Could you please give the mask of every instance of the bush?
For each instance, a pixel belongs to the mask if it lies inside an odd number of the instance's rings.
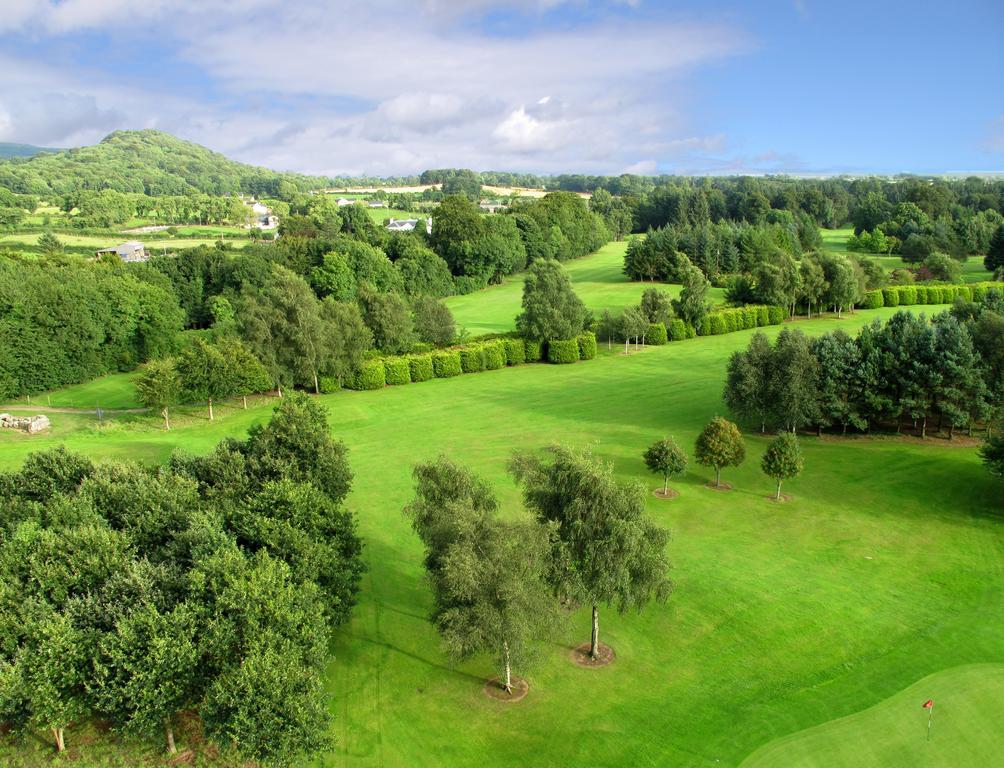
[[[904,306],[915,305],[917,302],[917,292],[915,286],[902,286],[898,288],[899,296],[899,304]]]
[[[882,290],[872,290],[866,292],[863,300],[860,305],[862,309],[876,309],[884,306],[884,295]]]
[[[711,315],[705,315],[701,320],[697,333],[701,336],[708,336],[712,335]]]
[[[579,335],[577,340],[580,360],[590,360],[595,358],[597,353],[597,340],[595,334],[591,331],[587,331]],[[663,333],[665,333],[665,329],[663,325]]]
[[[972,301],[973,297],[972,290],[967,286],[956,286],[956,298],[960,298],[967,302]]]
[[[722,313],[715,313],[710,316],[710,335],[721,335],[728,332],[728,327],[725,318]]]
[[[940,304],[949,304],[954,303],[958,289],[954,286],[943,286],[939,288],[940,298]]]
[[[666,326],[662,323],[650,323],[646,336],[646,343],[658,346],[667,344],[668,338]]]
[[[565,364],[577,362],[579,359],[579,347],[577,339],[569,340],[552,340],[548,342],[548,362],[555,364]]]
[[[339,390],[340,386],[337,378],[328,376],[321,376],[318,380],[318,389],[321,394],[331,394]]]
[[[757,318],[757,327],[762,327],[770,324],[770,312],[768,306],[760,306],[756,309],[758,313]]]
[[[938,303],[939,296],[939,292],[937,288],[933,288],[933,293],[925,286],[916,286],[914,290],[916,294],[916,304]],[[928,299],[930,295],[931,300]]]
[[[512,366],[523,364],[526,360],[526,352],[523,340],[519,338],[507,338],[502,341],[504,347],[506,364]]]
[[[434,374],[436,378],[447,378],[459,375],[463,372],[460,351],[456,350],[444,350],[444,351],[433,353],[432,359]]]
[[[540,362],[543,358],[543,345],[539,341],[528,339],[524,339],[524,356],[526,362]]]
[[[460,349],[461,368],[464,373],[474,373],[483,371],[485,368],[484,354],[481,345],[474,345]]]
[[[773,306],[768,306],[768,325],[778,325],[783,323],[786,313],[786,307]]]
[[[496,340],[485,342],[482,347],[483,352],[484,366],[486,370],[495,370],[503,368],[506,364],[506,353],[503,345],[501,341]]]
[[[895,307],[899,305],[899,287],[888,287],[883,289],[882,288],[883,300],[883,306],[890,307]]]
[[[360,369],[350,380],[348,384],[349,388],[356,390],[374,390],[383,388],[386,384],[386,379],[385,368],[383,360],[364,360]]]
[[[759,323],[760,308],[753,306],[745,307],[744,316],[744,325],[745,329],[752,329],[757,327]]]
[[[739,328],[734,310],[725,310],[719,314],[725,327],[724,333],[730,333],[739,330]]]
[[[404,357],[389,357],[384,359],[385,380],[387,385],[399,385],[411,383],[410,366],[408,358]]]
[[[697,334],[696,328],[692,325],[688,323],[685,323],[686,335],[686,339],[691,339],[696,338]]]
[[[431,355],[421,355],[408,358],[410,376],[411,382],[420,382],[429,380],[434,377],[433,361]]]
[[[670,341],[680,341],[689,338],[686,324],[682,319],[671,319],[668,329],[668,337]]]

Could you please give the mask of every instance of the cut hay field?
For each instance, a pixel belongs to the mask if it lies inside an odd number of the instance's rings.
[[[682,286],[669,284],[631,282],[623,273],[623,261],[627,242],[610,242],[595,253],[564,263],[575,290],[588,309],[598,316],[606,309],[618,315],[626,306],[638,304],[645,289],[656,287],[675,297],[679,295]],[[453,313],[458,328],[465,327],[471,334],[496,333],[514,330],[515,318],[520,311],[525,274],[521,273],[506,278],[502,283],[471,294],[449,297],[444,301]],[[713,303],[723,300],[723,291],[713,287],[708,293]]]
[[[773,485],[758,470],[766,438],[750,435],[745,465],[722,473],[736,490],[720,494],[703,487],[711,473],[696,465],[674,485],[681,496],[668,502],[649,496],[648,512],[674,534],[668,546],[677,590],[668,603],[625,615],[601,610],[601,638],[616,649],[617,661],[605,669],[583,669],[568,662],[569,648],[588,638],[588,612],[580,609],[547,645],[539,664],[528,672],[530,695],[517,705],[488,700],[480,691],[491,664],[482,658],[451,666],[429,621],[430,593],[423,576],[421,546],[400,510],[412,496],[412,464],[445,451],[490,479],[509,518],[525,514],[504,466],[511,451],[560,441],[592,450],[614,464],[618,477],[656,487],[660,481],[645,472],[640,453],[654,440],[672,434],[690,451],[701,425],[724,410],[720,395],[727,358],[750,340],[749,331],[653,347],[627,356],[603,351],[597,360],[568,366],[533,365],[368,392],[343,392],[323,397],[333,433],[347,444],[355,481],[348,503],[358,514],[368,569],[353,620],[334,637],[327,684],[338,749],[308,765],[353,768],[440,766],[737,766],[749,757],[752,765],[817,765],[803,757],[818,742],[828,768],[874,764],[863,759],[887,745],[882,766],[983,768],[982,756],[1004,753],[1004,729],[985,726],[1004,696],[1004,679],[983,674],[978,686],[956,681],[928,692],[918,681],[971,664],[1004,664],[1004,494],[965,440],[803,438],[806,472],[784,488],[794,499],[782,506],[765,499]],[[194,417],[167,433],[150,416],[113,419],[100,426],[88,416],[53,414],[55,435],[0,435],[0,467],[16,467],[28,452],[60,443],[96,458],[162,462],[177,448],[200,452],[269,418],[269,406],[226,410],[215,423]],[[956,750],[952,762],[924,761],[918,697],[946,698],[944,736],[980,747]],[[807,333],[856,328],[892,309],[796,323]],[[126,765],[98,742],[76,752],[76,766]],[[19,751],[0,740],[0,764],[38,766]],[[860,749],[837,749],[854,732]],[[909,716],[898,716],[899,695],[911,706]],[[807,731],[829,723],[833,733]]]

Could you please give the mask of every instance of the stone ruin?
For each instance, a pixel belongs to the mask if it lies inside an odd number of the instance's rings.
[[[23,431],[29,434],[33,434],[50,428],[50,421],[48,417],[44,415],[26,416],[15,416],[8,413],[0,413],[0,428],[15,429]]]

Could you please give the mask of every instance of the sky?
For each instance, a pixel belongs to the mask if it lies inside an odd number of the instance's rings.
[[[30,0],[0,0],[0,141],[66,147],[95,143],[115,129],[158,128],[241,160],[278,169],[326,175],[402,175],[442,167],[562,173],[730,174],[953,173],[1004,171],[1004,7],[1001,1],[774,0],[758,2],[659,2],[655,0]]]

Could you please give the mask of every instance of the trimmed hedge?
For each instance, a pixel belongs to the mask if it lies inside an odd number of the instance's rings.
[[[506,365],[511,366],[519,365],[526,362],[526,350],[523,339],[519,338],[507,338],[502,340],[504,348],[505,354]]]
[[[668,335],[666,327],[663,323],[651,323],[648,328],[646,335],[646,343],[657,346],[666,344],[668,341]]]
[[[420,382],[432,379],[435,375],[432,357],[431,355],[421,355],[408,357],[408,361],[410,372],[410,377],[412,382]]]
[[[485,370],[485,364],[483,351],[480,345],[461,348],[459,352],[461,362],[461,366],[463,373],[476,373]]]
[[[915,286],[901,286],[898,288],[899,300],[899,305],[913,305],[917,303],[917,292]]]
[[[459,350],[445,350],[439,352],[433,353],[432,359],[434,374],[436,378],[447,378],[460,375],[463,371],[461,364],[461,356]]]
[[[524,346],[525,350],[524,355],[526,362],[540,362],[543,358],[544,350],[541,342],[529,339],[524,339]]]
[[[685,324],[686,334],[686,339],[694,339],[697,335],[697,331],[695,327],[689,324]]]
[[[770,325],[770,314],[769,307],[763,305],[758,307],[757,318],[757,326],[760,327]]]
[[[883,290],[877,290],[867,291],[860,305],[862,309],[876,309],[884,306],[884,299]]]
[[[577,339],[579,358],[583,360],[590,360],[595,358],[597,353],[597,342],[595,334],[591,331],[584,331]]]
[[[361,368],[350,379],[348,383],[349,388],[356,390],[374,390],[383,388],[386,384],[386,378],[384,361],[379,359],[374,360],[367,360],[363,362]]]
[[[671,320],[667,329],[668,339],[671,341],[679,341],[688,338],[687,325],[682,319],[677,318]]]
[[[716,313],[710,316],[710,335],[721,335],[726,333],[730,330],[724,314],[722,313]]]
[[[969,285],[942,285],[934,284],[899,286],[890,286],[881,290],[882,304],[873,306],[871,297],[880,291],[867,291],[865,299],[860,306],[869,309],[881,306],[891,307],[917,305],[952,304],[958,298],[968,301],[977,301],[984,296],[988,289],[993,288],[1004,291],[1004,283],[983,282]]]
[[[506,363],[506,355],[504,347],[501,341],[489,341],[482,345],[484,364],[485,370],[496,370],[505,367]]]
[[[883,298],[883,306],[890,307],[894,307],[899,305],[899,291],[897,287],[888,287],[883,289],[882,288]]]
[[[711,324],[711,315],[707,313],[701,320],[699,328],[697,330],[698,335],[703,336],[707,336],[712,335]]]
[[[384,359],[385,380],[387,385],[399,385],[408,384],[412,381],[411,377],[409,359],[402,357],[389,357]]]
[[[548,362],[555,364],[567,364],[579,361],[579,346],[577,338],[569,340],[550,340],[547,345],[548,353]]]
[[[783,322],[786,314],[786,309],[785,307],[770,305],[772,306],[768,306],[768,325],[778,325]]]

